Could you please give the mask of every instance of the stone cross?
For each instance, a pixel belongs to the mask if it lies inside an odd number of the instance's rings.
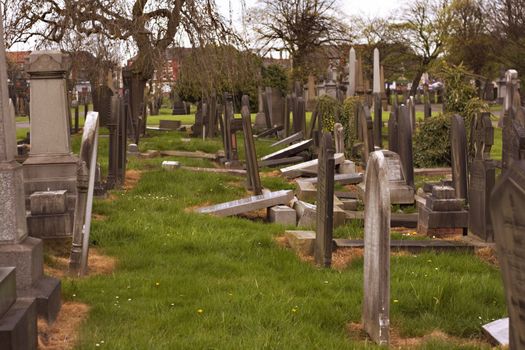
[[[452,117],[451,132],[451,150],[452,172],[454,187],[456,194],[456,198],[467,200],[467,149],[466,132],[463,118],[457,114]]]
[[[322,136],[318,165],[317,203],[317,224],[316,237],[314,250],[315,264],[326,267],[331,267],[332,251],[333,215],[334,205],[333,207],[334,190],[334,168],[335,164],[332,134],[324,132]]]
[[[397,145],[399,155],[401,160],[404,176],[406,180],[406,184],[409,186],[414,187],[414,178],[413,155],[413,138],[412,140],[413,132],[409,106],[402,105],[399,109],[399,114],[397,120],[397,128],[398,132]]]
[[[349,58],[349,83],[347,91],[347,97],[352,96],[354,96],[356,91],[356,55],[355,50],[353,47],[350,49]]]
[[[248,172],[248,176],[249,184],[255,195],[259,195],[262,194],[262,190],[257,160],[256,150],[254,142],[251,124],[251,116],[249,106],[249,98],[246,94],[242,98],[242,107],[241,111],[244,135],[245,154],[246,160],[246,165]]]
[[[509,341],[510,349],[525,349],[525,285],[523,281],[525,268],[525,218],[523,210],[525,206],[525,161],[519,160],[513,162],[508,169],[499,179],[491,195],[490,208],[494,231],[499,264],[504,284],[505,296],[509,318]]]
[[[381,345],[388,345],[389,341],[390,269],[390,196],[386,163],[382,151],[376,151],[370,154],[366,170],[365,216],[364,251],[364,294],[362,319],[364,329],[373,341]]]
[[[474,147],[474,159],[470,164],[469,170],[470,178],[468,189],[469,207],[469,227],[471,232],[485,241],[490,242],[494,242],[494,234],[490,217],[489,207],[490,203],[490,196],[495,184],[495,166],[494,162],[490,160],[490,151],[494,141],[494,128],[490,119],[490,113],[482,113],[475,116],[471,130],[472,140]]]

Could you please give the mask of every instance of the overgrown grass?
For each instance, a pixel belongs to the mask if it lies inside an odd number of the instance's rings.
[[[80,280],[64,279],[63,284],[63,299],[84,302],[91,306],[89,317],[82,329],[77,349],[92,349],[98,344],[109,349],[256,349],[375,348],[368,342],[348,336],[347,324],[361,321],[363,272],[362,259],[358,259],[342,271],[317,268],[298,259],[294,253],[277,245],[273,238],[283,233],[284,227],[240,218],[222,218],[197,214],[186,208],[237,199],[246,195],[242,178],[216,173],[196,173],[180,169],[172,172],[163,171],[160,166],[161,159],[131,159],[128,167],[143,170],[139,185],[130,191],[113,191],[112,200],[95,201],[94,212],[108,219],[93,222],[91,242],[105,253],[118,259],[117,270],[111,275],[90,277]],[[480,325],[505,314],[503,291],[498,271],[475,256],[455,253],[437,254],[430,253],[417,255],[393,255],[391,259],[391,326],[404,337],[420,336],[439,330],[462,338],[481,338]],[[141,140],[140,149],[178,149],[214,152],[220,148],[220,140],[182,142],[180,133],[169,132]],[[362,225],[354,223],[336,230],[337,237],[362,237]],[[294,187],[282,178],[262,176],[263,185],[273,190]],[[431,339],[420,348],[462,348],[460,344]],[[101,162],[107,164],[107,138],[101,138]],[[267,153],[269,144],[257,141],[259,155]],[[184,163],[199,162],[204,166],[213,166],[207,161],[183,159]],[[78,135],[73,146],[78,149]]]

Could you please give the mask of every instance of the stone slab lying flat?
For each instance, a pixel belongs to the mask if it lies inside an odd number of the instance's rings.
[[[461,251],[474,253],[475,249],[473,246],[455,241],[433,240],[422,241],[410,240],[391,240],[391,250],[399,250],[408,251],[413,253],[417,253],[425,251]],[[334,239],[335,245],[339,248],[364,248],[364,240],[336,239]]]
[[[295,251],[304,255],[308,256],[312,256],[314,252],[314,245],[316,234],[314,231],[294,230],[285,230],[285,236],[291,248]]]
[[[213,168],[191,167],[185,166],[181,166],[181,169],[197,172],[203,172],[220,173],[233,175],[242,176],[246,176],[246,170],[240,169],[229,169]]]
[[[218,159],[219,155],[217,154],[212,154],[198,151],[194,152],[186,151],[166,150],[168,151],[160,151],[160,155],[163,156],[179,157],[194,158],[207,159],[214,160]]]
[[[309,139],[297,143],[280,150],[272,153],[261,158],[261,161],[290,157],[302,152],[310,148],[313,143],[313,139]]]
[[[300,156],[292,156],[294,157],[289,157],[285,158],[268,160],[264,161],[260,161],[259,160],[258,165],[260,168],[265,167],[275,167],[284,165],[293,164],[304,162],[305,158],[306,157]]]
[[[302,131],[299,132],[294,134],[293,134],[287,137],[272,144],[270,147],[275,147],[283,145],[288,145],[293,143],[294,142],[303,140],[304,136]]]
[[[482,326],[483,331],[489,338],[494,345],[501,345],[505,346],[509,345],[509,317],[503,318],[492,322]]]
[[[180,162],[176,161],[163,161],[161,165],[162,168],[168,170],[173,170],[177,169],[181,167]]]
[[[357,192],[345,191],[335,191],[334,193],[338,198],[343,199],[357,199],[359,198]]]
[[[290,202],[294,197],[293,191],[289,190],[279,190],[281,191],[272,192],[265,194],[254,196],[220,204],[197,209],[197,212],[205,214],[211,214],[219,216],[229,216],[236,215],[256,210],[268,208],[273,206],[286,204]]]
[[[363,174],[361,173],[352,173],[350,174],[335,174],[334,178],[334,182],[343,185],[354,184],[358,184],[362,182],[363,180]],[[307,178],[299,180],[297,181],[311,182],[309,183],[315,184],[319,181],[317,177],[312,177],[314,178]]]
[[[452,174],[452,169],[449,167],[446,167],[442,168],[416,168],[414,169],[414,173],[415,175],[428,176],[437,176],[441,175],[444,176]]]
[[[418,213],[405,214],[403,213],[391,213],[391,227],[417,228],[418,220]],[[348,220],[364,220],[364,211],[345,211],[347,221]]]
[[[309,161],[303,163],[297,164],[284,168],[280,169],[281,173],[286,177],[291,178],[295,178],[301,176],[303,173],[303,171],[312,172],[317,172],[318,164],[318,158],[313,160]],[[338,153],[334,155],[335,166],[344,162],[345,158],[343,153]]]

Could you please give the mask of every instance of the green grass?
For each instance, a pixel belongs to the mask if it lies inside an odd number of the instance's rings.
[[[112,275],[63,280],[63,299],[85,302],[91,306],[89,317],[82,328],[77,349],[93,349],[97,343],[109,349],[311,349],[376,348],[362,339],[349,336],[347,324],[360,322],[362,305],[363,263],[359,258],[343,271],[317,268],[298,259],[294,253],[277,245],[273,237],[283,234],[285,227],[239,218],[221,218],[196,214],[184,209],[206,203],[218,203],[246,196],[243,178],[214,173],[196,173],[180,169],[173,172],[162,171],[160,164],[163,159],[130,159],[129,167],[142,170],[143,175],[136,188],[126,191],[113,191],[113,200],[95,200],[94,213],[106,216],[106,221],[93,221],[91,242],[105,253],[118,259],[117,269]],[[505,315],[504,295],[498,270],[472,255],[454,253],[438,254],[427,253],[415,255],[393,255],[391,259],[391,326],[404,337],[422,336],[435,330],[466,339],[481,338],[481,324]],[[175,149],[214,152],[221,148],[220,140],[182,142],[183,133],[169,132],[142,139],[140,149]],[[336,237],[362,237],[362,227],[358,222],[336,229]],[[295,187],[281,178],[262,176],[263,185],[273,190]],[[463,348],[461,343],[431,339],[420,348]],[[107,166],[107,138],[100,138],[100,158],[103,168]],[[179,158],[185,165],[214,166],[208,161]],[[270,152],[269,142],[257,141],[259,155]],[[74,149],[78,151],[80,135],[73,138]]]

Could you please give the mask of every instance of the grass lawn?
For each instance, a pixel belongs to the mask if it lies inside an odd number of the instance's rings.
[[[221,218],[196,214],[186,208],[241,198],[247,195],[242,178],[216,173],[196,173],[180,169],[170,173],[161,169],[162,160],[178,158],[130,159],[128,170],[141,171],[141,179],[133,189],[112,192],[109,200],[96,200],[94,206],[97,219],[93,222],[91,244],[118,260],[117,268],[112,274],[63,280],[63,296],[64,300],[88,303],[91,308],[86,323],[82,326],[77,349],[92,349],[96,347],[111,349],[354,349],[375,347],[347,329],[351,323],[360,323],[363,283],[363,259],[358,257],[343,270],[321,269],[300,260],[293,252],[278,245],[274,239],[283,233],[285,227],[236,217]],[[506,315],[501,279],[498,269],[475,256],[458,253],[393,254],[391,258],[391,330],[400,337],[420,337],[439,330],[453,337],[448,339],[433,338],[423,341],[419,349],[479,349],[479,344],[468,341],[482,338],[480,325]],[[220,139],[205,141],[194,139],[188,143],[182,142],[182,132],[154,133],[140,142],[140,150],[159,149],[196,150],[215,152],[221,148]],[[295,187],[284,179],[262,175],[263,185],[273,190]],[[353,224],[336,230],[339,237],[363,235],[361,225]],[[100,138],[100,159],[103,167],[107,167],[107,138]],[[213,167],[210,161],[179,158],[185,165]],[[256,141],[258,155],[270,153],[269,142]],[[73,146],[78,153],[80,135],[74,135]]]

